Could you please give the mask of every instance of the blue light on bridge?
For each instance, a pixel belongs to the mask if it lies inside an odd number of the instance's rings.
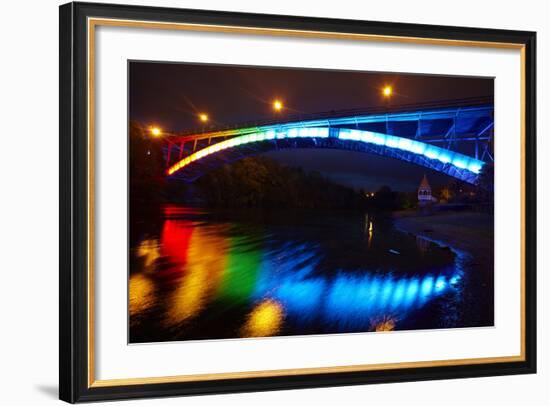
[[[315,127],[311,128],[293,128],[289,129],[285,134],[285,132],[281,132],[282,137],[285,138],[308,137],[314,138],[316,137],[323,138],[327,138],[329,135],[329,129],[325,127]]]
[[[338,128],[333,130],[338,139],[353,141],[382,146],[392,149],[404,151],[446,164],[451,165],[461,170],[465,170],[478,175],[483,167],[484,162],[463,154],[411,139],[376,132],[342,128]],[[298,122],[294,126],[272,126],[263,128],[264,131],[251,132],[228,139],[206,147],[181,160],[168,169],[167,174],[171,175],[186,166],[196,161],[220,151],[247,144],[273,140],[304,138],[319,138],[324,139],[329,138],[329,127],[315,127],[305,126]]]
[[[437,160],[444,164],[450,164],[460,169],[465,169],[478,175],[484,163],[481,161],[463,154],[438,147],[434,145],[428,144],[415,140],[375,132],[349,129],[339,129],[339,139],[371,143],[378,145],[383,145],[387,147],[407,151],[416,154],[421,155],[433,160]]]

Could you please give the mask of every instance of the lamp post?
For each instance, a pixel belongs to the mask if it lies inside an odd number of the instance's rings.
[[[163,131],[160,127],[156,126],[149,127],[149,132],[152,137],[156,139],[160,139],[160,142],[167,142],[168,146],[167,157],[166,161],[168,166],[170,164],[172,148],[175,144],[168,138],[174,133]],[[146,155],[151,155],[151,151],[149,148]]]
[[[209,118],[208,114],[204,113],[200,113],[198,116],[198,118],[202,125],[202,132],[204,133],[206,124],[209,120]]]
[[[385,101],[386,119],[386,134],[389,134],[388,121],[388,116],[390,104],[390,100],[393,93],[393,87],[389,85],[385,85],[382,90],[382,95]]]

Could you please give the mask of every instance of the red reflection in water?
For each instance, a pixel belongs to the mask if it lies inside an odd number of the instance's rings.
[[[188,207],[176,206],[167,205],[163,207],[164,218],[171,219],[180,217],[183,215],[197,215],[205,213],[205,211],[201,209],[192,207]]]
[[[193,222],[182,220],[165,220],[161,234],[161,247],[162,255],[169,257],[174,264],[170,269],[171,272],[182,272],[185,268],[188,258],[189,247],[193,230]]]
[[[176,265],[177,268],[186,270],[180,274],[171,273],[170,275],[178,275],[170,281],[173,289],[166,297],[167,309],[163,322],[165,327],[174,328],[194,318],[208,305],[215,295],[226,266],[227,241],[219,227],[205,227],[203,228],[195,228],[193,234],[186,232],[189,247],[185,252],[186,265]],[[178,221],[166,229],[179,233],[186,231],[180,226],[185,223]],[[175,241],[180,241],[184,236],[178,236]],[[183,252],[179,258],[183,260]],[[175,247],[179,249],[179,242]]]

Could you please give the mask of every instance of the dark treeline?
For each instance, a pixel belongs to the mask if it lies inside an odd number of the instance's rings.
[[[229,165],[225,165],[203,176],[196,181],[196,186],[203,198],[206,205],[220,207],[252,207],[275,208],[312,208],[335,209],[361,209],[367,204],[366,197],[359,192],[341,185],[334,183],[317,172],[304,172],[301,168],[297,168],[284,166],[273,160],[261,157],[248,157]]]

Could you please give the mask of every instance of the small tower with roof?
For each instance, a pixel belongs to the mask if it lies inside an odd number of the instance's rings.
[[[424,174],[423,178],[419,186],[418,191],[418,200],[420,205],[425,205],[425,204],[433,202],[432,194],[430,185],[425,174]]]

